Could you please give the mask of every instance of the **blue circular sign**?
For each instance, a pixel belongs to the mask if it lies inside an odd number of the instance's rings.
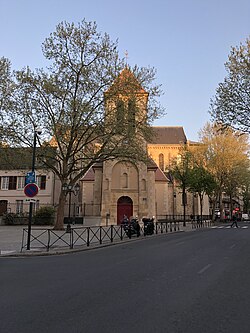
[[[38,186],[34,183],[30,183],[28,184],[24,187],[24,191],[25,195],[31,198],[32,197],[36,196],[38,192]]]

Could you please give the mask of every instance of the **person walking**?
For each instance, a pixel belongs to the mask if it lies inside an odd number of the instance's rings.
[[[233,214],[232,219],[233,221],[231,225],[231,229],[235,224],[236,228],[238,228],[237,219],[237,215],[235,214]]]

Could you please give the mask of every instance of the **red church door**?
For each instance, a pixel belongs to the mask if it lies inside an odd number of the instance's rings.
[[[133,217],[133,202],[131,198],[127,196],[123,196],[119,198],[117,202],[117,224],[121,224],[124,215],[126,215],[129,219],[132,215]]]

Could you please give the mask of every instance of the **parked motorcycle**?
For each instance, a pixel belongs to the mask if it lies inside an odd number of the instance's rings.
[[[144,225],[144,236],[149,235],[155,234],[154,233],[154,218],[143,218],[142,221]]]
[[[138,238],[140,235],[140,226],[137,218],[132,217],[130,220],[130,221],[126,218],[124,218],[122,222],[122,226],[126,234],[130,239],[132,235],[137,235]]]

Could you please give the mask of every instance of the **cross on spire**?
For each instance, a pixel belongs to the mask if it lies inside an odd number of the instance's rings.
[[[125,54],[126,61],[126,65],[127,67],[128,59],[128,51],[126,49]]]

